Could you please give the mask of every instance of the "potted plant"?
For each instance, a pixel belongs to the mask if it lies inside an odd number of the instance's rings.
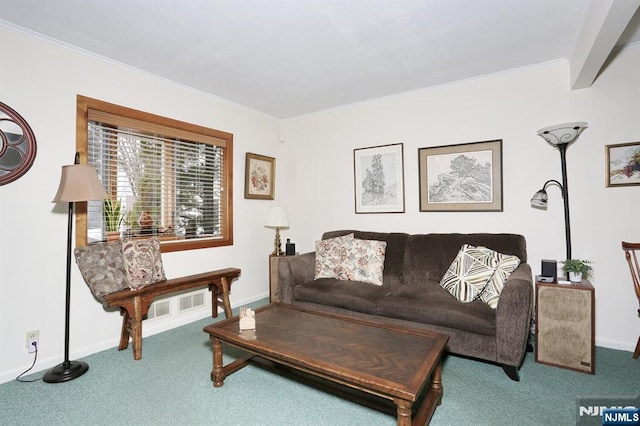
[[[121,201],[117,200],[113,201],[110,197],[104,200],[103,205],[105,225],[105,232],[107,241],[115,240],[120,238],[120,226],[123,220]]]
[[[570,282],[580,282],[590,274],[592,270],[591,264],[592,262],[588,260],[572,259],[564,260],[562,270],[568,274]]]

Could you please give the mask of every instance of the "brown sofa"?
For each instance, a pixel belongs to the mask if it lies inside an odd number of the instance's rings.
[[[435,331],[449,336],[448,351],[455,354],[481,359],[500,364],[511,380],[519,380],[518,370],[524,358],[530,331],[533,297],[532,268],[527,264],[526,241],[522,235],[477,233],[473,234],[426,234],[386,233],[343,230],[324,233],[323,240],[352,233],[359,239],[378,240],[387,242],[382,286],[363,283],[349,283],[331,278],[314,279],[315,263],[315,252],[280,258],[278,268],[279,295],[282,302],[315,309],[346,314],[362,318]],[[508,277],[495,310],[480,300],[462,304],[438,284],[463,244],[487,247],[501,253],[516,256],[522,261],[515,271]]]

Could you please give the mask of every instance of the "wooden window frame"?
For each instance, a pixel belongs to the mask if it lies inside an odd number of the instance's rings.
[[[202,238],[178,240],[161,241],[161,252],[168,252],[213,247],[233,245],[233,134],[145,112],[78,95],[77,100],[76,133],[76,150],[80,155],[80,163],[87,164],[89,110],[93,110],[108,114],[112,114],[147,123],[151,127],[160,127],[169,128],[178,133],[195,134],[224,141],[225,153],[223,159],[222,191],[224,195],[221,200],[223,212],[222,227],[222,236],[217,238]],[[87,202],[78,202],[75,207],[76,213],[76,246],[84,246],[88,244],[87,233]]]

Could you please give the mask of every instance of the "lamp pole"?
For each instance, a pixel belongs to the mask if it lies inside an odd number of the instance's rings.
[[[570,219],[569,205],[568,194],[567,179],[566,160],[566,151],[569,143],[556,145],[559,150],[561,159],[562,177],[562,192],[564,204],[565,231],[566,247],[566,259],[571,259],[571,242]]]
[[[73,166],[63,166],[58,190],[52,202],[68,202],[68,207],[66,272],[65,315],[64,362],[48,370],[43,377],[43,381],[49,383],[60,383],[75,379],[89,370],[88,364],[82,361],[69,361],[69,352],[70,305],[71,287],[71,258],[73,219],[75,201],[101,200],[107,198],[107,194],[101,185],[98,176],[94,167],[80,164],[78,152],[76,154]]]

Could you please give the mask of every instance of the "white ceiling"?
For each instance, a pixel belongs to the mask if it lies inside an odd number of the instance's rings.
[[[287,118],[349,104],[553,61],[571,58],[591,4],[590,0],[182,0],[1,0],[0,25],[42,36],[265,113],[278,118]],[[637,13],[617,44],[640,42]]]

